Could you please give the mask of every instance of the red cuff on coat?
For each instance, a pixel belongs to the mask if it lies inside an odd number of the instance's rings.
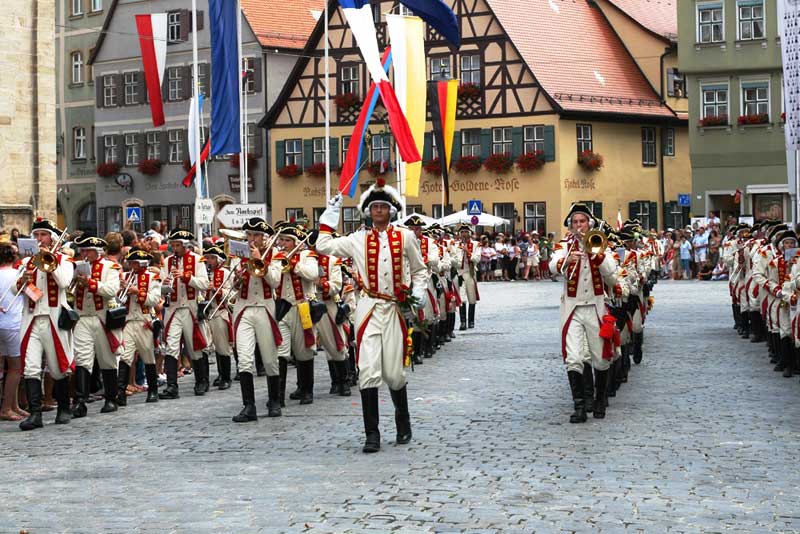
[[[335,229],[327,225],[323,224],[321,224],[319,230],[320,232],[327,233],[332,233],[336,230]]]

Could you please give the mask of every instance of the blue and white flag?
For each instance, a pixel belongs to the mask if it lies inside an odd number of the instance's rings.
[[[211,130],[210,138],[212,142],[210,151],[212,155],[236,153],[241,153],[240,127],[241,128],[239,84],[240,70],[237,33],[237,19],[240,15],[237,9],[237,2],[230,0],[209,0],[209,10],[211,53],[211,85],[212,89]]]

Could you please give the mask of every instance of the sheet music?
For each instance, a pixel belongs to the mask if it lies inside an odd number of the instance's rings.
[[[244,259],[250,259],[250,246],[248,242],[231,240],[227,243],[229,243],[229,249],[230,255]]]
[[[20,257],[27,257],[35,255],[38,251],[38,247],[36,239],[31,238],[19,238],[17,244],[19,251]]]

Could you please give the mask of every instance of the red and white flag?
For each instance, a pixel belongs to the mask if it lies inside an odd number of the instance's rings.
[[[622,211],[618,210],[617,219],[617,230],[621,230],[623,227],[623,222],[621,212]]]
[[[135,16],[144,69],[145,79],[150,105],[154,128],[165,124],[161,90],[166,61],[167,35],[167,13],[162,13]]]

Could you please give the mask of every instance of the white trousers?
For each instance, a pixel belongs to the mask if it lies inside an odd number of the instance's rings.
[[[314,359],[315,349],[314,345],[308,349],[305,345],[305,334],[301,323],[296,305],[293,305],[291,309],[279,323],[279,330],[282,337],[282,342],[278,350],[278,357],[290,360],[294,357],[298,361],[306,361]]]
[[[80,366],[92,373],[95,356],[97,358],[100,368],[106,370],[118,368],[116,354],[112,352],[106,332],[99,317],[95,315],[88,316],[82,316],[76,324],[73,331],[75,360],[76,366]]]
[[[327,312],[317,324],[317,330],[320,342],[325,353],[328,361],[343,361],[347,359],[347,335],[344,331],[343,325],[336,325],[335,320],[337,309],[336,303],[332,301],[325,301]],[[337,348],[336,335],[344,342],[344,346],[341,350]]]
[[[126,323],[123,333],[124,346],[121,352],[121,360],[128,365],[132,365],[135,353],[138,353],[145,365],[155,364],[154,341],[152,331],[145,326],[145,321],[141,320],[133,320]]]
[[[602,358],[603,348],[603,340],[600,336],[600,322],[594,305],[584,305],[575,307],[566,335],[566,363],[568,371],[574,371],[583,372],[584,363],[591,363],[594,369],[602,371],[609,369],[610,362]]]
[[[212,319],[204,321],[204,326],[207,333],[207,340],[212,340],[209,346],[209,350],[213,351],[222,356],[231,356],[231,343],[229,339],[228,323],[226,321],[224,316],[220,313]]]
[[[175,311],[165,335],[166,343],[166,354],[180,361],[181,350],[180,343],[182,337],[187,351],[191,353],[191,359],[194,361],[202,359],[203,355],[202,349],[195,351],[193,339],[193,322],[191,314],[188,308],[182,307]]]
[[[248,307],[242,312],[236,329],[235,340],[238,358],[238,369],[240,373],[244,372],[256,375],[255,353],[257,345],[268,377],[279,375],[278,356],[278,350],[276,346],[272,328],[268,315],[267,309],[263,307]]]
[[[469,271],[465,271],[463,274],[464,281],[460,289],[460,295],[463,303],[476,304],[477,300],[477,288],[475,279],[470,276]]]
[[[374,301],[364,299],[360,303],[357,311],[356,332],[360,332],[364,321],[368,321],[357,348],[360,389],[380,387],[384,381],[391,390],[400,390],[407,384],[404,362],[406,342],[400,322],[402,319],[395,303],[384,301],[377,301],[370,312],[369,307]]]
[[[54,380],[58,380],[64,377],[66,373],[61,373],[58,361],[57,354],[51,330],[50,315],[42,315],[34,318],[31,326],[31,330],[26,351],[24,355],[25,359],[24,378],[30,378],[41,379],[41,375],[44,359],[49,373]],[[67,351],[70,348],[64,347]]]

